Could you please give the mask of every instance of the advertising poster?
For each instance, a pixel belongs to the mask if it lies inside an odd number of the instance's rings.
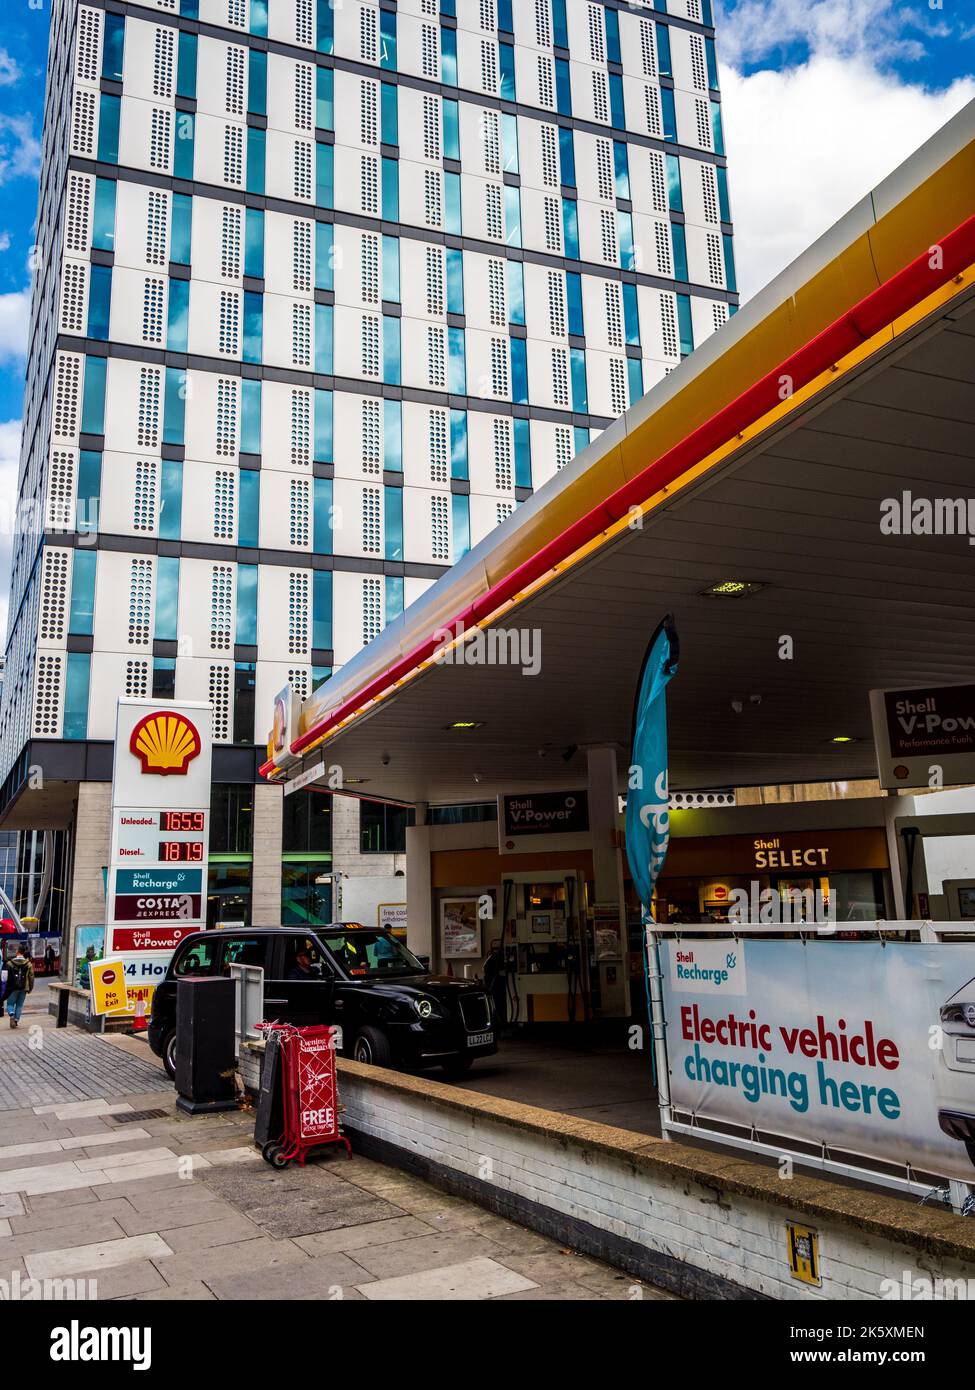
[[[975,1183],[975,943],[940,944],[683,938],[661,942],[668,1059],[674,1108],[695,1114],[700,1124],[711,1120],[743,1126],[873,1159]]]
[[[481,956],[480,931],[480,921],[478,915],[478,899],[447,899],[441,903],[442,947],[443,957],[448,959],[461,957],[474,958]]]

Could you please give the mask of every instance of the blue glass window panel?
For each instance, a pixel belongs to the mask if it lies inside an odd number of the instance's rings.
[[[498,30],[508,33],[513,33],[513,21],[512,0],[498,0]]]
[[[621,265],[624,269],[635,270],[632,215],[628,211],[618,210],[617,215],[618,237]]]
[[[520,165],[517,117],[511,113],[502,113],[502,136],[503,168],[504,172],[519,173]]]
[[[686,236],[684,226],[676,223],[671,223],[671,230],[674,258],[674,268],[675,280],[687,282],[689,278],[686,245]]]
[[[460,160],[459,134],[459,112],[457,100],[445,98],[442,101],[442,117],[444,157],[449,159]]]
[[[469,478],[468,456],[467,411],[453,408],[450,413],[451,455],[451,479],[465,480]]]
[[[236,628],[235,641],[242,645],[257,645],[258,583],[259,575],[258,566],[249,564],[237,564],[236,612]]]
[[[401,381],[401,339],[400,318],[391,315],[383,317],[383,341],[384,381],[389,384],[399,385]]]
[[[570,353],[573,411],[577,413],[588,414],[588,402],[585,353],[583,349],[571,348]]]
[[[568,48],[569,44],[565,0],[552,0],[553,40],[556,47]]]
[[[160,538],[168,540],[178,540],[181,536],[182,486],[183,466],[181,462],[173,460],[163,460],[161,466],[159,531]]]
[[[530,420],[521,418],[514,418],[513,425],[515,464],[515,482],[517,487],[531,488],[532,484],[530,426]]]
[[[400,246],[398,237],[385,234],[382,239],[382,298],[388,302],[399,303],[401,298],[400,275]],[[448,282],[449,280],[449,258],[451,254],[448,250]]]
[[[703,23],[709,27],[713,27],[713,20],[711,0],[702,0],[702,9]]]
[[[171,641],[178,640],[178,617],[180,562],[177,556],[160,556],[157,560],[154,635],[158,640]]]
[[[610,73],[608,79],[611,114],[611,123],[614,128],[626,130],[626,123],[622,77],[618,74]]]
[[[507,43],[499,43],[498,47],[500,71],[500,94],[502,99],[512,101],[516,100],[516,89],[514,45]]]
[[[199,19],[199,0],[179,0],[179,9],[180,15],[187,18]]]
[[[384,144],[398,146],[398,88],[396,84],[384,82],[381,85],[381,139]]]
[[[260,363],[262,359],[263,325],[263,295],[257,292],[245,291],[243,298],[244,302],[243,313],[243,361],[250,363]]]
[[[709,88],[712,90],[717,90],[719,85],[717,69],[715,45],[714,40],[709,37],[705,37],[705,43]]]
[[[464,314],[464,264],[462,251],[454,248],[447,248],[446,256],[447,309],[449,313],[458,314]]]
[[[663,135],[665,140],[676,142],[677,138],[675,103],[674,92],[669,88],[661,88],[660,92],[663,120]]]
[[[520,325],[525,325],[525,299],[523,262],[508,259],[507,266],[508,310],[509,322]]]
[[[686,294],[676,294],[678,314],[678,324],[680,340],[680,350],[683,357],[687,355],[694,350],[694,344],[690,296]]]
[[[93,217],[91,244],[93,248],[108,251],[115,251],[115,231],[117,182],[113,179],[97,178]]]
[[[561,178],[561,183],[568,187],[576,188],[576,176],[574,152],[574,139],[572,127],[559,127]]]
[[[333,314],[331,305],[315,304],[315,371],[320,374],[331,375],[333,366]]]
[[[260,279],[264,277],[265,247],[265,221],[263,209],[247,207],[245,214],[245,244],[244,273],[249,277]]]
[[[268,0],[250,0],[250,31],[253,36],[266,37],[268,33]]]
[[[466,379],[466,352],[465,329],[457,327],[448,328],[448,377],[449,391],[456,395],[465,395],[467,390]]]
[[[521,248],[521,215],[520,188],[512,185],[504,185],[506,236],[506,241],[508,245]]]
[[[510,344],[512,399],[515,403],[528,404],[527,344],[525,339],[519,338],[511,338]]]
[[[447,172],[444,175],[445,201],[445,223],[447,232],[453,235],[462,235],[461,187],[460,174]]]
[[[327,570],[314,570],[313,574],[312,587],[313,591],[312,616],[312,647],[323,650],[329,650],[333,647],[332,624],[332,599],[333,585],[332,572]]]
[[[323,666],[313,665],[311,669],[311,689],[312,693],[318,690],[327,680],[331,678],[332,670],[331,666]]]
[[[90,269],[90,276],[87,333],[90,338],[107,341],[109,334],[109,324],[111,304],[112,266],[92,265]]]
[[[402,561],[404,557],[403,552],[403,496],[401,488],[386,486],[384,490],[384,550],[386,561]]]
[[[331,479],[323,478],[315,478],[313,484],[313,547],[316,554],[331,554],[333,550],[333,483]]]
[[[334,145],[319,141],[316,145],[316,201],[318,206],[326,208],[334,208]]]
[[[720,216],[722,221],[731,222],[731,217],[728,187],[727,168],[716,164],[715,169],[717,180],[719,199]]]
[[[614,155],[615,189],[617,198],[630,199],[630,188],[627,143],[623,141],[614,141]]]
[[[732,236],[726,233],[722,235],[727,288],[733,292],[737,292],[737,285]]]
[[[316,71],[316,126],[326,130],[334,130],[334,76],[332,68],[318,67]]]
[[[316,288],[329,291],[334,290],[334,228],[332,223],[316,222],[315,241],[315,255],[316,261],[315,282]]]
[[[573,430],[573,457],[582,452],[588,445],[590,441],[590,436],[589,431],[586,427],[576,426]]]
[[[262,195],[265,191],[266,147],[266,131],[255,127],[247,127],[247,151],[246,188],[248,192]]]
[[[402,404],[399,400],[387,399],[383,403],[384,422],[383,429],[384,453],[384,469],[388,471],[401,472],[403,465],[402,430]]]
[[[387,625],[402,614],[404,607],[404,578],[396,576],[385,576],[385,620]]]
[[[98,520],[102,459],[102,453],[96,450],[80,450],[79,460],[75,514],[75,527],[80,534],[96,534],[98,530]]]
[[[184,445],[185,400],[187,393],[187,375],[184,369],[177,368],[167,368],[165,374],[163,443],[177,445]]]
[[[444,85],[457,86],[457,57],[456,30],[449,28],[441,27],[441,79]]]
[[[319,53],[332,54],[334,47],[334,10],[335,0],[317,0],[316,48]],[[261,1],[266,4],[266,0]]]
[[[629,401],[631,405],[642,397],[644,392],[642,363],[640,359],[632,357],[627,359],[627,367],[629,391]]]
[[[105,80],[122,81],[124,68],[125,21],[123,16],[109,11],[105,16],[101,75]]]
[[[605,9],[606,45],[608,62],[622,63],[621,53],[618,12],[614,9],[607,5]]]
[[[562,199],[563,231],[565,254],[568,259],[578,260],[580,256],[579,248],[578,219],[576,204],[573,199]]]
[[[195,99],[197,91],[197,61],[198,39],[196,34],[181,30],[179,34],[177,60],[177,79],[176,92],[179,97]]]
[[[682,187],[679,157],[669,153],[666,158],[668,185],[668,202],[670,210],[683,212]]]
[[[174,151],[174,176],[179,179],[192,180],[194,175],[195,142],[195,117],[192,113],[181,111],[176,115]]]
[[[398,160],[383,157],[382,162],[382,182],[381,199],[382,215],[385,220],[395,222],[399,220],[399,165]]]
[[[710,102],[713,139],[715,152],[721,156],[725,156],[725,150],[723,134],[723,122],[720,102]]]
[[[656,27],[657,50],[659,71],[663,75],[672,76],[671,50],[669,31],[669,26],[657,22]]]
[[[260,379],[243,378],[241,400],[241,432],[240,448],[243,453],[260,454],[262,450],[262,383]]]
[[[397,64],[397,48],[396,15],[394,11],[382,10],[380,14],[380,65],[383,69],[396,70]]]
[[[583,302],[581,283],[581,275],[576,272],[566,272],[566,289],[569,333],[573,335],[584,336],[584,325]]]
[[[250,114],[267,115],[267,54],[262,50],[251,47],[248,51],[249,57],[248,82],[248,98],[247,107]]]
[[[242,548],[257,549],[259,541],[260,483],[260,471],[245,468],[239,472],[239,495],[238,546]]]
[[[97,552],[89,548],[75,548],[74,556],[70,603],[69,630],[70,635],[93,635],[95,585]]]
[[[167,329],[167,350],[183,353],[187,352],[190,281],[171,279],[169,283]]]
[[[628,345],[640,345],[640,330],[637,286],[631,283],[623,283],[622,287],[626,340]]]
[[[316,462],[333,462],[333,396],[331,391],[316,388],[314,407],[314,428],[315,434],[314,457]]]
[[[572,111],[570,72],[568,61],[563,59],[555,59],[557,106],[559,114],[571,117]]]
[[[107,358],[88,355],[85,362],[81,432],[94,435],[104,435],[104,426],[105,393]]]
[[[467,495],[454,494],[451,498],[452,508],[452,563],[456,563],[470,551],[470,514],[469,499]]]
[[[83,740],[87,735],[91,658],[90,653],[70,652],[67,656],[67,664],[63,724],[63,738],[72,740],[76,739]]]
[[[109,93],[100,93],[99,123],[97,149],[97,157],[100,162],[118,164],[118,155],[120,112],[120,97]]]
[[[192,196],[188,194],[174,193],[172,203],[172,220],[170,244],[170,260],[178,264],[191,265],[192,225]]]

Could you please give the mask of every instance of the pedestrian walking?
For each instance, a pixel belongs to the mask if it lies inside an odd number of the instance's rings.
[[[22,946],[18,946],[16,954],[7,961],[7,979],[4,1003],[10,1018],[10,1029],[17,1028],[26,997],[34,989],[34,968],[31,960],[24,951]]]

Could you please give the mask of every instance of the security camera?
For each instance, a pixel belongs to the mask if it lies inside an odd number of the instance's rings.
[[[390,764],[391,758],[389,753],[383,753],[381,756],[381,762],[383,766],[387,766]]]
[[[749,696],[749,703],[754,706],[760,706],[763,698],[761,694],[753,694]]]
[[[537,754],[540,759],[544,759],[547,755],[547,750],[544,748],[540,748],[537,750]]]
[[[740,700],[731,700],[731,709],[737,714],[743,713],[743,702]]]

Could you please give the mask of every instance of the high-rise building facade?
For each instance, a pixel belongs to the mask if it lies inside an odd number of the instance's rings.
[[[74,829],[72,920],[96,920],[99,842],[106,825],[116,697],[148,695],[212,701],[215,711],[213,909],[265,921],[327,914],[329,855],[391,871],[398,825],[386,809],[282,807],[279,789],[254,785],[274,694],[289,682],[307,695],[727,318],[737,302],[710,0],[167,0],[55,0],[52,23],[20,496],[25,522],[16,541],[0,740],[6,824],[56,823]],[[31,769],[41,766],[44,795],[32,795]]]

